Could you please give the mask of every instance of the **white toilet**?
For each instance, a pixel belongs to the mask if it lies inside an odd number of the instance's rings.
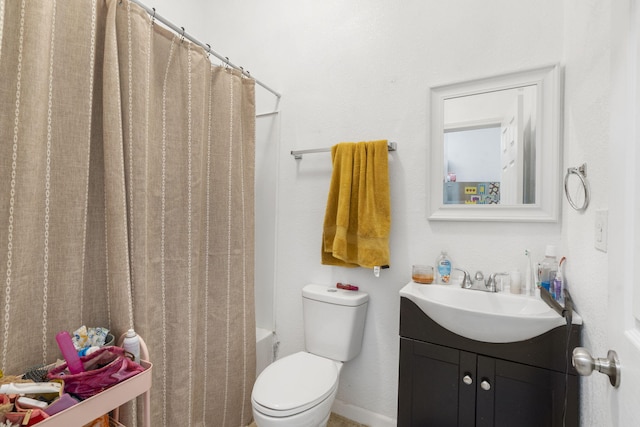
[[[361,350],[368,300],[368,294],[358,291],[351,291],[311,284],[303,288],[303,306],[305,341],[306,351],[296,353],[282,358],[268,366],[257,378],[252,393],[253,419],[259,427],[326,427],[337,390],[342,363],[350,360],[357,356]]]

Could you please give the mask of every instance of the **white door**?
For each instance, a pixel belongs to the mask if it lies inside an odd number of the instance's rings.
[[[618,389],[609,388],[609,396],[600,397],[610,405],[612,427],[636,426],[640,424],[640,158],[640,58],[640,0],[624,0],[611,2],[612,14],[610,21],[612,26],[611,89],[611,117],[609,178],[609,234],[608,245],[609,273],[607,278],[609,295],[608,306],[609,332],[607,339],[609,348],[618,352],[621,368],[621,381]],[[592,356],[603,357],[607,355],[599,354]]]
[[[523,199],[523,166],[522,133],[523,97],[520,92],[516,97],[514,102],[508,113],[503,119],[501,125],[501,172],[500,195],[500,204],[511,205],[522,203]]]

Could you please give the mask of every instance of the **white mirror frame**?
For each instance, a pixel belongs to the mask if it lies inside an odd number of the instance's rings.
[[[555,64],[534,69],[474,80],[437,86],[431,89],[431,115],[430,168],[428,188],[430,189],[428,220],[464,221],[558,222],[560,216],[561,176],[560,170],[561,160],[561,78],[559,65]],[[538,120],[536,134],[536,187],[534,204],[512,205],[460,205],[443,203],[444,113],[444,101],[451,98],[519,87],[537,85],[537,114]]]

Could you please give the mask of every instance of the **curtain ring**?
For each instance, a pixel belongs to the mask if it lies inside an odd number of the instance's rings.
[[[183,27],[181,27],[182,31],[181,36],[181,43],[184,42],[185,38],[185,28]]]
[[[225,60],[223,66],[224,64],[224,68],[229,68],[229,57],[225,57]]]
[[[153,13],[151,19],[151,25],[154,25],[155,23],[156,10],[154,6],[153,9],[152,7]]]
[[[586,179],[586,162],[580,166],[568,168],[565,177],[564,181],[564,185],[565,195],[571,207],[577,211],[584,211],[588,207],[590,200],[590,190],[588,182]],[[571,175],[575,175],[579,178],[584,195],[584,199],[581,205],[578,205],[571,196],[568,185],[569,179]]]
[[[210,57],[211,49],[211,48],[210,44],[206,43],[208,44],[206,44],[207,48],[206,52],[207,54],[208,59]]]

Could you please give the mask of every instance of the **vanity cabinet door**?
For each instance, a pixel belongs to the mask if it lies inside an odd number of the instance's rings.
[[[440,427],[475,426],[475,355],[465,352],[437,345],[401,338],[400,343],[399,392],[398,427],[413,427],[436,426]],[[471,384],[466,384],[463,380],[466,375],[470,378]]]
[[[398,404],[398,427],[542,427],[578,427],[578,377],[554,371],[498,359],[460,350],[400,337],[400,354]],[[568,397],[565,417],[565,383],[568,387]]]
[[[478,370],[477,409],[477,427],[509,427],[513,426],[526,427],[534,427],[547,426],[551,427],[578,426],[578,421],[576,415],[577,399],[568,399],[567,403],[568,407],[566,418],[566,425],[563,421],[565,398],[565,375],[561,373],[517,363],[486,357],[479,355],[477,364]],[[568,376],[568,386],[572,392],[577,383],[574,377]]]

